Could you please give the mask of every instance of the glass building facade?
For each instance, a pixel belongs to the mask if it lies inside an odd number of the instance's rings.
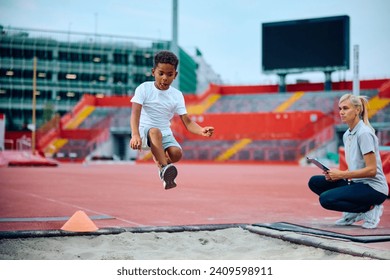
[[[151,71],[153,64],[153,56],[158,50],[170,49],[170,41],[165,41],[140,38],[83,33],[11,28],[0,27],[0,111],[6,114],[6,130],[21,130],[31,121],[32,111],[33,83],[34,69],[36,74],[36,106],[37,126],[39,127],[56,113],[63,114],[70,110],[78,101],[83,94],[91,94],[99,96],[122,95],[131,96],[138,85],[145,81],[152,80]],[[194,59],[182,49],[179,49],[179,89],[185,94],[192,94],[197,92],[197,84],[198,66]],[[34,56],[38,62],[34,68]]]

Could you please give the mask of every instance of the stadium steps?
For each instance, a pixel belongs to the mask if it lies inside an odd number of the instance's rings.
[[[252,140],[248,138],[243,138],[245,139],[242,139],[233,144],[233,146],[228,149],[217,157],[216,160],[217,161],[221,162],[222,161],[228,160],[230,158],[239,151],[252,142]]]
[[[84,106],[82,110],[73,118],[65,125],[64,129],[74,129],[78,127],[95,109],[95,106],[87,105],[85,106]]]
[[[368,115],[369,118],[373,117],[376,113],[383,109],[388,105],[390,104],[390,98],[382,98],[377,95],[370,99],[368,103],[369,108]]]
[[[47,146],[44,152],[46,156],[52,156],[58,151],[65,145],[67,144],[68,140],[63,138],[56,138]]]
[[[287,110],[288,108],[292,106],[292,104],[299,100],[301,98],[302,98],[305,93],[303,91],[299,91],[299,92],[294,93],[291,97],[277,107],[274,111],[275,112],[283,112]]]
[[[79,113],[72,118],[69,122],[65,124],[64,129],[75,129],[95,110],[95,106],[87,105],[79,112]],[[44,151],[45,155],[52,157],[50,156],[52,156],[68,143],[68,139],[62,138],[55,138],[45,149]]]
[[[221,96],[220,94],[211,94],[211,95],[207,97],[204,101],[199,104],[193,105],[188,107],[187,112],[188,110],[188,114],[190,114],[197,115],[202,114],[214,104]]]

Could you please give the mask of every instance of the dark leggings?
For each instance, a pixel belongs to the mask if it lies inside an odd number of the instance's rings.
[[[319,202],[325,209],[343,212],[360,213],[370,211],[371,206],[381,204],[385,201],[387,197],[386,195],[375,190],[367,184],[351,182],[350,186],[345,180],[340,180],[333,182],[327,181],[323,175],[317,175],[312,177],[311,177],[308,183],[310,189],[319,196]]]

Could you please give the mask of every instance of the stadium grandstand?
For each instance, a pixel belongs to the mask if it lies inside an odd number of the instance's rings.
[[[278,86],[227,86],[211,84],[208,90],[200,95],[185,95],[189,113],[198,123],[213,124],[216,128],[216,136],[208,140],[189,134],[175,117],[172,123],[172,127],[184,149],[184,160],[227,162],[245,161],[250,162],[270,162],[297,163],[307,154],[314,153],[323,158],[336,153],[341,144],[339,132],[345,130],[339,120],[337,103],[340,96],[351,90],[352,82],[339,82],[334,84],[335,91],[323,91],[323,84],[302,84],[288,85],[288,93],[278,93]],[[55,117],[37,130],[37,148],[48,157],[63,161],[76,161],[81,162],[91,157],[141,161],[150,159],[150,154],[134,154],[127,148],[131,133],[129,119],[131,113],[130,96],[114,96],[98,97],[88,94],[83,96],[76,106],[61,118]],[[390,127],[389,123],[390,101],[389,80],[361,81],[361,94],[368,96],[372,112],[370,118],[373,125],[376,129],[381,144],[387,147],[390,143]]]
[[[74,107],[84,94],[88,94],[99,97],[116,95],[123,96],[131,96],[137,86],[141,83],[152,79],[151,73],[154,53],[161,50],[170,48],[171,41],[143,38],[74,32],[27,29],[0,26],[0,109],[6,118],[6,126],[7,130],[15,131],[27,128],[27,125],[32,123],[32,101],[34,66],[34,57],[36,57],[35,73],[36,77],[36,122],[38,128],[52,118],[54,114],[64,115]],[[200,50],[195,50],[193,56],[182,49],[178,50],[180,60],[178,81],[179,89],[185,94],[202,93],[207,87],[210,82],[221,83],[221,79],[211,68],[202,56]]]

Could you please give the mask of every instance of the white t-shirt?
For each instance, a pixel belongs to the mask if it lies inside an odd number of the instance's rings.
[[[160,90],[156,88],[153,81],[145,82],[138,86],[135,91],[135,94],[131,100],[131,102],[141,104],[142,106],[140,121],[140,127],[154,127],[159,128],[164,136],[167,135],[172,134],[170,127],[170,122],[175,114],[182,115],[187,113],[184,98],[182,92],[172,87],[167,90]]]

